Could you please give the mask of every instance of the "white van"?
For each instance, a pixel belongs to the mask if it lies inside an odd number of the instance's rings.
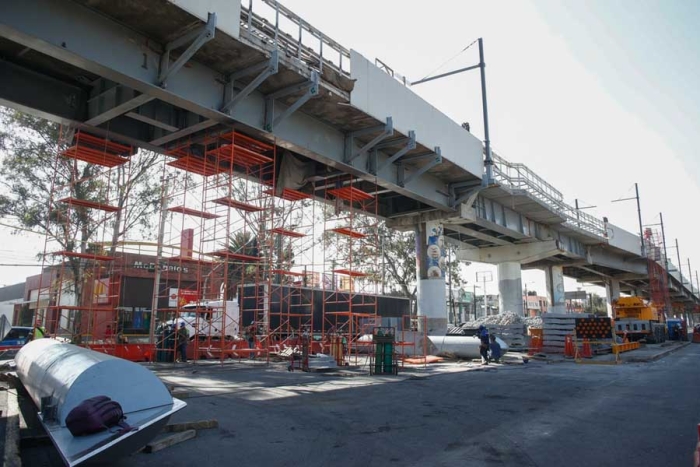
[[[184,322],[191,339],[197,335],[204,337],[222,337],[222,327],[225,326],[224,336],[231,338],[239,335],[239,308],[238,301],[206,300],[184,305],[181,309],[178,320],[170,320],[159,326],[159,330],[166,326],[173,327],[179,322]]]

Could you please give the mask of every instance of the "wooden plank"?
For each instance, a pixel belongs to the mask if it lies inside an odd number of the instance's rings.
[[[175,390],[171,392],[171,396],[180,399],[185,399],[190,397],[190,393],[189,391],[181,390]]]
[[[194,438],[197,434],[196,430],[188,430],[167,436],[166,436],[156,440],[150,443],[144,448],[144,452],[149,453],[154,453],[166,448],[185,441]]]
[[[209,429],[218,428],[218,419],[211,419],[209,420],[204,420],[170,424],[166,425],[163,431],[166,432],[180,432],[188,430],[194,430]]]

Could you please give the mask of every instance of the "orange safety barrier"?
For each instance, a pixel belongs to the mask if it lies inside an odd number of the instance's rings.
[[[531,356],[537,353],[538,353],[542,352],[543,344],[542,336],[534,335],[531,338],[530,347],[528,353]]]
[[[582,358],[592,358],[592,352],[589,339],[585,338],[583,341],[581,353]]]
[[[565,338],[565,349],[564,353],[565,357],[569,358],[573,358],[575,355],[575,351],[572,336],[570,335],[566,335]]]

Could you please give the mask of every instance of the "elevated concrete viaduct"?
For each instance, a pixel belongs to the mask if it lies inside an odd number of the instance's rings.
[[[232,126],[242,132],[269,141],[314,164],[316,173],[309,179],[331,182],[342,173],[381,187],[377,210],[391,228],[416,230],[419,240],[419,313],[429,317],[428,327],[437,334],[446,327],[445,281],[431,276],[425,266],[431,242],[451,242],[460,246],[459,259],[499,264],[499,285],[503,309],[522,310],[520,268],[543,268],[547,271],[548,291],[554,311],[564,307],[563,275],[609,285],[611,296],[645,288],[646,260],[640,253],[640,238],[566,205],[560,192],[522,164],[512,164],[494,153],[493,184],[483,183],[483,143],[411,91],[408,86],[352,50],[348,50],[273,0],[240,1],[218,0],[9,0],[0,4],[0,104],[164,154],[176,147],[199,144],[204,132]],[[692,304],[700,303],[682,279],[672,279],[671,290]],[[294,30],[281,30],[275,17],[284,17]]]

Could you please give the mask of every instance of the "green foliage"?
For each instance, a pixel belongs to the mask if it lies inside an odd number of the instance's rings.
[[[112,170],[73,159],[57,156],[73,141],[71,130],[49,121],[0,107],[0,216],[15,227],[15,235],[27,230],[47,235],[51,249],[85,253],[105,253],[105,246],[99,242],[111,242],[113,247],[130,232],[140,231],[143,236],[152,236],[161,202],[161,170],[156,168],[160,156],[147,152],[132,157],[132,161]],[[83,296],[84,285],[95,278],[85,276],[83,260],[67,258],[65,263],[71,275],[66,279],[79,304],[92,298]],[[65,197],[126,208],[112,214],[60,202]]]

